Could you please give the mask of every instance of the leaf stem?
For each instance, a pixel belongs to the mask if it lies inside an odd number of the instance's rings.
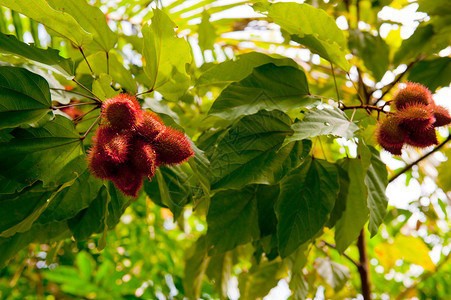
[[[338,88],[336,80],[334,67],[332,62],[330,62],[332,75],[333,76],[335,88],[337,96],[337,100],[340,101],[339,91]]]
[[[94,72],[93,71],[87,59],[81,46],[78,47],[78,48],[82,55],[90,70],[91,74],[92,76]]]
[[[74,103],[66,105],[57,106],[53,106],[50,108],[54,110],[64,108],[77,106],[90,105],[94,105],[98,106],[100,104],[96,102],[84,102],[82,103]]]
[[[344,252],[340,254],[342,254],[342,255],[358,268],[360,267],[360,264],[350,257],[345,253]],[[327,242],[323,240],[321,242],[325,245],[338,251],[336,248],[336,246]]]
[[[102,115],[100,114],[87,130],[81,138],[80,136],[80,140],[84,140],[92,129],[93,129],[95,125],[99,122]]]
[[[99,100],[91,96],[89,96],[75,91],[65,90],[67,89],[53,88],[49,88],[52,90],[58,91],[62,91],[71,93],[76,94],[83,97],[96,101],[97,101]]]
[[[439,150],[441,148],[448,142],[451,140],[451,133],[450,133],[446,140],[445,140],[432,150],[426,154],[419,158],[413,162],[409,164],[405,167],[399,172],[391,178],[389,179],[389,183],[393,182],[393,181],[401,175],[410,170],[413,166],[418,164],[420,162]]]
[[[153,87],[152,89],[150,89],[146,91],[139,93],[135,94],[135,96],[138,96],[143,94],[150,93],[154,91]]]
[[[74,78],[71,80],[74,82],[82,88],[87,91],[94,96],[95,100],[99,102],[100,103],[101,103],[101,99],[97,96],[90,90],[82,84],[79,82]]]

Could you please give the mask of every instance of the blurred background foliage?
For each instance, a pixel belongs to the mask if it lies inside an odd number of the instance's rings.
[[[70,239],[53,244],[33,245],[19,252],[0,273],[0,299],[180,299],[194,293],[192,289],[200,288],[202,299],[217,299],[225,295],[234,300],[240,293],[242,299],[263,298],[278,283],[278,287],[269,294],[268,299],[285,299],[290,294],[287,283],[288,267],[296,262],[278,259],[263,262],[257,269],[253,265],[253,250],[251,245],[240,246],[233,250],[211,258],[203,278],[195,266],[201,262],[195,242],[206,232],[205,208],[195,200],[202,192],[187,179],[174,184],[173,191],[191,205],[179,213],[176,223],[171,212],[156,205],[144,194],[128,207],[116,228],[106,236],[106,247],[103,251],[96,250],[102,235],[96,236],[83,243]],[[134,81],[147,85],[143,70],[141,28],[153,17],[152,7],[161,7],[177,25],[179,35],[187,37],[195,60],[189,72],[194,83],[215,64],[254,51],[291,57],[305,69],[312,94],[335,98],[336,92],[329,63],[287,38],[288,33],[248,6],[253,1],[235,1],[205,0],[193,1],[106,0],[89,2],[104,13],[112,30],[118,34],[117,47],[110,51],[110,73],[126,92],[139,92]],[[350,79],[360,87],[358,93],[372,95],[373,99],[390,100],[393,84],[406,79],[426,84],[435,95],[449,95],[451,14],[448,0],[418,1],[396,0],[312,0],[305,2],[324,10],[337,21],[349,40],[350,62],[354,65],[349,74],[336,69],[340,98],[348,105],[359,104],[355,88]],[[448,145],[392,183],[390,189],[410,190],[409,199],[391,199],[388,213],[379,234],[368,240],[371,280],[375,299],[450,299],[451,292],[450,235],[449,225],[451,168]],[[321,299],[341,299],[358,297],[360,283],[356,263],[359,255],[354,244],[341,256],[334,248],[333,232],[327,230],[310,250],[302,275],[308,284],[307,297]],[[214,117],[202,118],[225,85],[212,81],[197,85],[181,100],[144,101],[144,105],[161,114],[167,123],[181,127],[194,139],[218,120]],[[101,80],[95,86],[83,70],[88,68],[81,53],[64,39],[50,35],[42,25],[4,7],[0,7],[0,31],[42,48],[50,47],[60,50],[60,55],[74,59],[78,81],[109,97],[112,91],[102,90]],[[316,157],[326,156],[335,161],[346,153],[352,156],[353,146],[332,138],[319,137],[322,146],[314,149]],[[384,156],[391,176],[425,153],[419,150],[409,149],[402,157]],[[353,117],[369,125],[362,131],[372,145],[375,120],[359,110]],[[62,89],[84,92],[72,82],[54,73],[54,78],[45,73],[46,79]],[[12,55],[1,54],[0,61],[17,65],[27,65],[27,61]],[[87,56],[92,68],[104,68],[103,56]],[[72,98],[54,89],[52,98],[62,104],[67,104]],[[406,23],[386,17],[381,11],[408,15]],[[86,129],[96,114],[78,124],[80,132]],[[447,130],[440,130],[442,139],[449,134]],[[439,103],[450,107],[449,98]],[[146,188],[152,196],[152,182]],[[0,132],[0,140],[9,138]],[[151,198],[158,203],[158,194]],[[402,198],[402,192],[392,194]],[[38,74],[39,68],[30,66]],[[210,278],[223,278],[215,281]]]

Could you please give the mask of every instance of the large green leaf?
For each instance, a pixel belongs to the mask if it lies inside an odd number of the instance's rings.
[[[86,46],[93,51],[98,50],[102,50],[106,52],[113,48],[116,43],[118,38],[116,33],[115,33],[109,28],[104,14],[99,8],[88,4],[86,0],[47,0],[51,7],[57,10],[71,15],[82,27],[87,32],[92,33],[93,43]]]
[[[48,83],[44,78],[25,69],[5,66],[0,66],[0,129],[16,127],[23,124],[29,124],[37,121],[49,112],[52,105]]]
[[[86,169],[73,183],[72,185],[60,191],[53,199],[47,208],[41,215],[37,221],[39,223],[45,223],[53,221],[59,221],[68,219],[74,217],[82,210],[88,207],[97,196],[99,191],[102,186],[102,181],[91,176],[90,172]]]
[[[349,139],[354,137],[354,132],[359,129],[357,125],[347,119],[345,114],[341,110],[334,108],[330,109],[324,109],[312,111],[306,114],[305,118],[302,121],[296,122],[291,126],[294,131],[294,134],[286,139],[285,144],[296,140],[300,140],[320,135],[326,135],[331,134]]]
[[[436,40],[435,32],[433,24],[426,24],[426,25],[418,27],[415,31],[412,36],[402,42],[401,46],[395,54],[393,62],[396,65],[414,60],[421,54],[430,54],[435,52],[444,48],[449,44],[449,40],[447,41]]]
[[[202,285],[202,279],[205,272],[209,263],[210,259],[207,254],[207,240],[205,236],[201,236],[187,251],[185,262],[184,277],[183,284],[185,291],[185,295],[190,299],[199,299],[200,294]]]
[[[338,27],[335,21],[324,11],[308,4],[288,3],[275,3],[271,4],[260,2],[254,5],[254,10],[264,13],[284,30],[288,32],[293,40],[308,47],[312,51],[335,64],[347,72],[350,66],[345,57],[346,41],[344,34]]]
[[[278,222],[278,226],[277,230],[279,243],[279,252],[282,257],[286,257],[292,253],[302,244],[313,238],[323,227],[328,219],[330,212],[332,211],[339,188],[337,168],[332,164],[322,160],[310,158],[304,161],[302,165],[295,170],[281,182],[280,195],[275,207]]]
[[[216,290],[220,293],[222,299],[227,299],[229,288],[229,284],[231,276],[233,264],[233,251],[229,251],[222,254],[211,257],[206,273],[209,278],[214,281]]]
[[[144,184],[145,191],[152,201],[161,206],[169,208],[174,215],[175,220],[179,217],[184,207],[191,199],[192,194],[191,187],[192,174],[187,172],[185,166],[174,166],[172,167],[161,167],[157,170],[155,175],[150,182],[146,181]]]
[[[342,195],[346,197],[346,207],[340,219],[336,223],[335,227],[336,229],[335,234],[336,246],[338,251],[343,252],[350,244],[356,240],[361,230],[368,219],[368,215],[369,211],[367,205],[367,188],[365,184],[365,176],[366,170],[364,163],[361,159],[343,159],[338,165],[347,172],[349,179],[349,186],[347,195]]]
[[[408,77],[409,81],[420,83],[426,86],[430,90],[434,93],[438,87],[445,87],[449,86],[451,79],[451,57],[438,57],[429,60],[421,61],[415,64],[410,71]]]
[[[200,25],[199,23],[198,32],[199,47],[200,47],[202,51],[209,50],[214,50],[214,46],[215,40],[217,36],[215,28],[209,20],[210,19],[210,15],[205,9],[202,13],[202,19]]]
[[[22,183],[26,183],[29,185],[40,179],[46,186],[58,185],[69,181],[84,171],[85,165],[82,163],[85,158],[84,152],[80,138],[74,127],[73,123],[69,119],[58,115],[55,119],[47,123],[41,128],[17,129],[12,132],[14,138],[7,143],[2,144],[0,148],[0,174],[8,177]]]
[[[27,0],[0,0],[0,5],[7,7],[20,13],[44,25],[48,28],[60,35],[68,39],[77,47],[82,47],[92,42],[92,34],[86,32],[74,18],[69,14],[55,10],[48,4],[46,0],[35,0],[31,1]]]
[[[18,40],[15,36],[11,35],[0,34],[0,52],[3,53],[18,55],[38,63],[44,64],[48,66],[53,70],[65,76],[70,77],[74,75],[74,65],[72,61],[63,57],[59,55],[59,51],[51,48],[46,49],[42,49],[38,48],[33,45],[26,44]]]
[[[232,120],[244,115],[251,115],[256,113],[262,109],[270,110],[277,109],[284,111],[290,109],[303,107],[313,103],[315,100],[308,97],[309,91],[305,73],[297,68],[286,66],[277,66],[271,63],[256,67],[250,75],[237,83],[232,83],[224,89],[220,95],[215,101],[210,109],[209,114]]]
[[[359,30],[351,30],[349,40],[349,48],[354,51],[363,62],[365,66],[372,74],[376,81],[380,81],[385,73],[388,69],[389,65],[389,48],[385,41],[379,36],[375,36],[368,32],[363,32]]]
[[[239,283],[240,299],[247,300],[261,299],[269,293],[272,288],[276,286],[279,281],[287,276],[287,269],[286,264],[278,260],[275,260],[270,262],[263,262],[257,265],[255,265],[247,272],[242,272],[239,277]]]
[[[387,178],[388,174],[386,166],[381,160],[379,156],[379,152],[373,147],[369,147],[371,154],[371,163],[368,168],[366,174],[365,181],[368,191],[367,205],[369,209],[370,215],[368,228],[372,236],[376,235],[379,227],[382,223],[387,212],[388,199],[385,192],[388,182]]]
[[[212,197],[207,217],[208,228],[207,235],[207,242],[210,247],[209,254],[220,254],[233,249],[239,245],[245,244],[259,237],[260,233],[259,228],[256,192],[258,185],[251,185],[239,190],[228,190],[219,192]]]
[[[244,117],[230,128],[219,142],[216,147],[212,148],[213,153],[210,154],[210,161],[213,178],[212,183],[212,189],[239,188],[251,183],[270,184],[277,183],[290,169],[299,165],[304,157],[310,151],[311,145],[310,141],[302,141],[298,143],[291,143],[280,149],[283,141],[287,135],[292,133],[290,126],[291,121],[287,115],[279,111],[261,111],[254,115]]]
[[[265,64],[272,63],[278,66],[285,66],[298,67],[296,62],[289,58],[275,54],[265,54],[257,52],[252,52],[243,54],[237,56],[235,60],[229,60],[221,63],[210,68],[200,76],[196,83],[196,87],[201,87],[211,85],[226,85],[232,82],[242,80],[251,74],[254,68]]]
[[[144,68],[145,73],[150,80],[150,88],[159,92],[168,99],[173,100],[177,100],[184,95],[190,84],[190,79],[186,71],[186,64],[190,64],[192,61],[191,51],[188,42],[183,38],[178,38],[174,30],[176,26],[168,16],[162,11],[155,8],[151,24],[143,27],[142,29],[144,45],[143,50],[143,55],[146,61]]]

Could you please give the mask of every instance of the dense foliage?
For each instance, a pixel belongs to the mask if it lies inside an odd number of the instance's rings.
[[[102,299],[228,298],[262,299],[279,283],[278,293],[290,289],[293,300],[322,296],[328,299],[392,297],[397,298],[444,299],[451,294],[451,266],[448,262],[450,237],[448,216],[451,173],[449,142],[451,136],[447,127],[432,128],[435,139],[424,149],[402,146],[396,148],[397,157],[383,151],[376,141],[377,124],[394,114],[389,105],[399,84],[408,80],[425,85],[434,96],[451,82],[451,59],[449,53],[451,11],[446,0],[380,0],[280,2],[240,1],[58,0],[0,0],[0,297],[6,299],[42,299],[50,294],[59,299]],[[157,155],[167,154],[166,165],[140,172],[144,155],[128,169],[115,174],[113,182],[98,177],[99,168],[88,168],[87,155],[105,144],[99,136],[102,103],[121,94],[135,95],[145,112],[175,132]],[[420,10],[410,36],[402,38],[407,26],[383,17],[383,11]],[[386,188],[392,186],[422,187],[411,203],[388,203]],[[189,152],[177,160],[168,149],[181,142]],[[135,175],[152,177],[141,186],[127,187]],[[143,130],[127,124],[128,138],[143,134]],[[139,155],[115,153],[112,157],[130,162]],[[130,153],[140,152],[146,145],[134,146]],[[436,119],[429,115],[425,127],[433,125]],[[413,120],[412,114],[403,116],[404,120]]]

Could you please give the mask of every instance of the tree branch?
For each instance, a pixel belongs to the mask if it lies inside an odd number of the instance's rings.
[[[441,143],[431,151],[419,158],[413,162],[409,164],[405,167],[398,173],[388,180],[390,184],[392,182],[401,175],[410,170],[412,167],[428,157],[429,156],[436,152],[441,148],[448,142],[451,140],[451,132],[450,134],[446,140]]]
[[[342,253],[342,255],[358,268],[360,267],[360,264],[346,254],[344,253]],[[338,251],[336,248],[336,246],[327,242],[323,240],[321,242],[325,245]]]
[[[361,289],[364,300],[371,300],[371,289],[369,269],[368,258],[368,253],[367,255],[365,236],[364,229],[362,229],[358,238],[357,244],[359,252],[359,265],[358,270],[360,275],[361,283]]]
[[[386,114],[393,114],[390,112],[388,112],[384,110],[384,107],[386,106],[380,106],[382,107],[371,105],[367,105],[365,104],[348,106],[344,104],[342,102],[340,103],[342,107],[340,109],[344,111],[344,110],[353,109],[359,109],[372,110],[385,113]]]

